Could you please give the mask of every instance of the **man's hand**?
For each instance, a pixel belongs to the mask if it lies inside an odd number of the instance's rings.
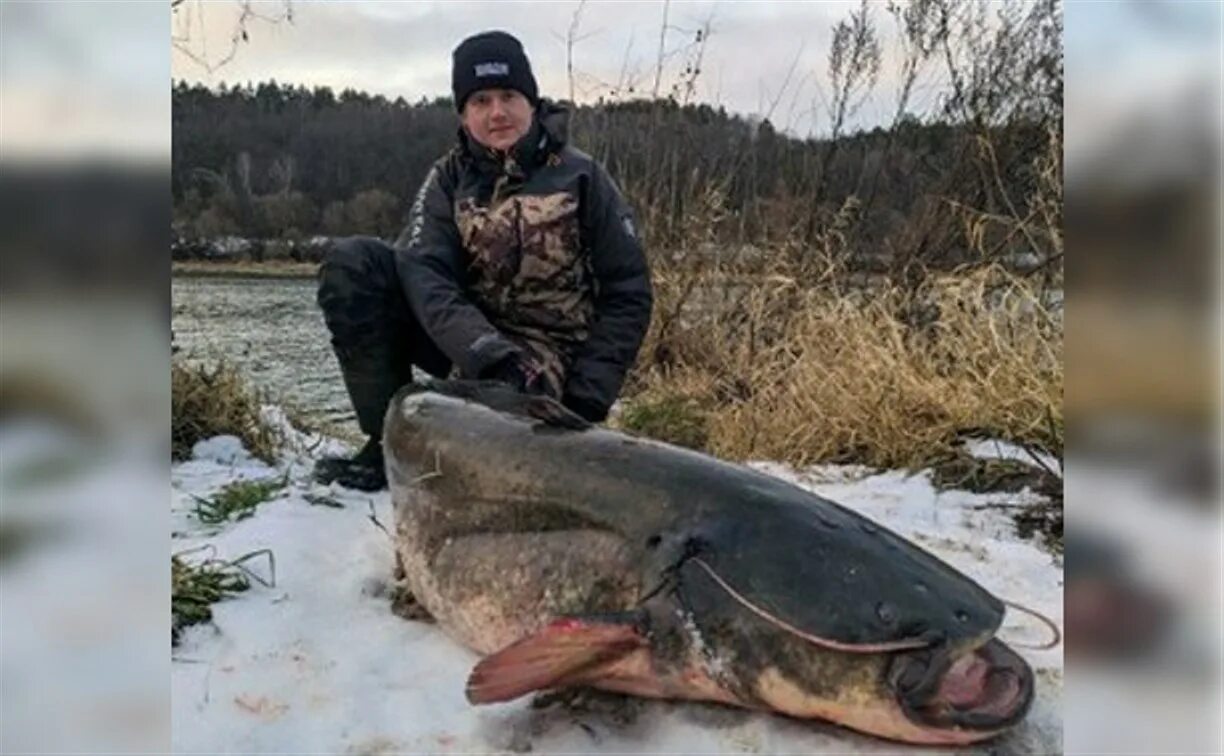
[[[599,423],[605,420],[608,414],[607,409],[592,402],[582,400],[571,395],[565,395],[562,400],[564,406],[585,420],[591,423]]]

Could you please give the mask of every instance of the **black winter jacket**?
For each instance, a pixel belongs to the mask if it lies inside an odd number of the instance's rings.
[[[517,354],[546,379],[545,389],[590,421],[604,420],[639,349],[651,317],[652,293],[649,272],[630,209],[605,169],[589,156],[567,144],[568,111],[542,100],[530,130],[503,159],[460,133],[460,144],[434,165],[416,196],[406,228],[396,243],[397,270],[414,313],[432,339],[466,377],[478,377],[511,354]]]

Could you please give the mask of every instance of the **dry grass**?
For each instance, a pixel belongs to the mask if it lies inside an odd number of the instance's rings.
[[[237,368],[222,360],[211,366],[174,361],[171,366],[172,410],[172,458],[178,460],[189,459],[194,443],[218,435],[234,435],[242,441],[246,449],[263,461],[273,464],[277,450],[283,441],[281,433],[263,421],[260,414],[261,400],[257,393],[246,381]]]
[[[1024,280],[995,267],[944,275],[928,275],[910,287],[883,280],[851,286],[831,265],[809,265],[751,272],[718,269],[662,271],[657,285],[657,315],[629,389],[622,425],[666,440],[671,429],[659,431],[648,423],[632,422],[640,407],[683,406],[687,435],[702,438],[711,453],[733,459],[766,458],[794,463],[853,462],[882,467],[921,467],[950,456],[965,434],[983,434],[1062,454],[1062,321]],[[788,259],[784,250],[769,258]]]

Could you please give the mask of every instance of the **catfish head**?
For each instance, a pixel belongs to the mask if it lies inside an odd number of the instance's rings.
[[[929,744],[966,744],[992,737],[1019,723],[1030,707],[1035,686],[1029,665],[994,636],[1002,620],[1004,605],[966,576],[884,528],[830,502],[815,513],[795,509],[781,517],[705,521],[680,529],[665,587],[649,601],[656,652],[661,658],[689,661],[739,705],[835,722],[860,731],[900,741]]]
[[[1033,674],[1025,662],[1002,642],[990,636],[952,644],[934,634],[874,642],[851,642],[815,634],[773,613],[766,602],[759,602],[735,589],[699,556],[681,566],[674,590],[663,603],[678,620],[670,629],[666,620],[652,622],[657,655],[688,661],[687,679],[694,679],[693,668],[710,678],[699,686],[707,690],[714,686],[727,692],[732,702],[745,707],[770,710],[800,718],[816,718],[889,739],[922,744],[966,744],[994,737],[1021,721],[1033,701]]]

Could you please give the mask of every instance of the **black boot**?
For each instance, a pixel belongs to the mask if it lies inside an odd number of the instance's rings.
[[[390,399],[401,383],[387,345],[379,340],[345,344],[334,344],[345,386],[356,415],[359,427],[368,440],[352,458],[324,457],[316,463],[314,474],[316,480],[325,484],[335,481],[344,486],[365,491],[378,491],[387,487],[382,446],[383,417]]]
[[[371,438],[352,458],[334,457],[323,457],[315,464],[314,477],[318,482],[325,484],[336,482],[343,486],[364,491],[379,491],[387,487],[381,441]]]
[[[411,380],[413,363],[436,375],[445,375],[450,363],[431,342],[412,315],[396,271],[393,248],[377,239],[354,238],[337,241],[320,266],[318,299],[340,368],[341,374],[360,427],[369,440],[356,456],[348,459],[326,458],[316,463],[315,478],[323,483],[338,482],[342,485],[368,492],[387,488],[381,444],[384,414],[395,391]]]

